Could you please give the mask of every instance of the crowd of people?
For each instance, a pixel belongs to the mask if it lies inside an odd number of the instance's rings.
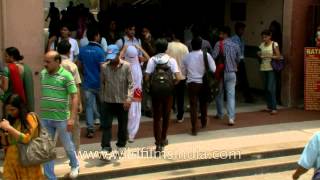
[[[133,144],[138,131],[142,114],[153,117],[153,129],[155,141],[155,152],[160,156],[168,142],[167,133],[169,127],[170,115],[173,107],[177,107],[177,123],[184,122],[185,104],[185,91],[188,92],[191,122],[190,134],[196,136],[199,128],[206,128],[209,118],[207,114],[209,104],[206,98],[203,77],[206,69],[204,60],[206,55],[209,69],[219,80],[219,91],[215,101],[217,113],[214,117],[218,119],[224,119],[224,98],[226,94],[228,125],[233,126],[236,121],[236,87],[238,79],[246,102],[253,102],[253,97],[250,91],[245,65],[245,45],[243,36],[246,25],[238,22],[235,26],[235,35],[231,36],[231,29],[226,26],[219,28],[215,42],[204,40],[200,25],[192,27],[191,31],[185,30],[185,38],[181,38],[183,33],[175,31],[168,31],[157,38],[153,37],[150,29],[146,26],[141,28],[141,38],[136,33],[136,27],[134,23],[127,23],[123,32],[119,31],[115,20],[110,20],[108,29],[104,30],[91,13],[83,6],[74,7],[72,2],[67,9],[61,12],[62,19],[58,10],[52,2],[47,19],[50,18],[49,37],[43,63],[44,67],[40,74],[41,89],[40,112],[41,123],[53,137],[57,133],[69,159],[71,170],[69,176],[73,178],[77,177],[79,172],[79,162],[77,155],[80,145],[80,129],[79,114],[84,111],[87,131],[86,138],[94,138],[96,129],[95,124],[99,124],[102,131],[101,144],[101,150],[108,153],[112,151],[111,143],[112,135],[112,122],[114,117],[118,119],[117,148],[122,150],[128,142]],[[44,176],[41,171],[40,166],[24,167],[18,161],[16,142],[28,143],[35,134],[38,125],[30,114],[34,109],[34,93],[32,75],[32,71],[16,47],[8,47],[4,53],[5,64],[1,69],[1,84],[4,120],[0,122],[0,126],[5,132],[2,138],[2,144],[6,149],[6,153],[3,173],[5,179],[40,178],[56,179],[53,160],[44,164]],[[260,67],[264,77],[266,96],[266,110],[272,115],[277,114],[276,75],[271,66],[271,59],[281,59],[279,43],[273,40],[273,34],[272,30],[265,30],[261,33],[262,41],[258,55],[261,62]],[[201,126],[198,125],[198,112],[202,113],[200,119]]]

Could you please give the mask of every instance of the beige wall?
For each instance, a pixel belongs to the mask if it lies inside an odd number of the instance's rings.
[[[247,21],[244,21],[247,25],[245,36],[246,41],[248,45],[258,45],[260,41],[260,33],[263,29],[267,28],[272,20],[276,20],[282,24],[283,28],[283,54],[286,60],[286,67],[282,73],[282,100],[285,105],[292,107],[300,106],[303,102],[304,72],[304,66],[303,51],[304,47],[307,43],[308,38],[308,26],[310,26],[310,19],[308,19],[309,7],[315,1],[311,0],[226,0],[226,15],[225,20],[229,26],[233,27],[234,23],[230,19],[230,3],[233,1],[247,2]],[[249,58],[247,66],[250,85],[254,87],[262,87],[262,83],[261,79],[259,80],[258,64],[254,58]]]
[[[0,0],[0,4],[2,16],[2,23],[3,31],[0,30],[0,37],[4,37],[3,45],[2,49],[10,46],[16,46],[24,56],[24,61],[33,69],[34,73],[39,72],[42,68],[42,62],[44,49],[43,44],[43,1],[37,0]],[[36,109],[38,109],[39,95],[39,76],[34,76],[35,88],[36,100],[35,98]]]
[[[233,29],[235,22],[231,21],[230,12],[230,4],[233,2],[246,2],[247,6],[247,10],[246,19],[247,20],[243,22],[247,25],[246,31],[244,35],[247,45],[257,45],[261,42],[261,38],[260,34],[264,29],[268,28],[271,22],[275,20],[282,24],[283,14],[283,0],[226,0],[226,4],[225,9],[226,7],[225,19],[226,25],[230,26]]]
[[[271,22],[275,20],[282,24],[283,14],[283,0],[226,0],[225,13],[225,24],[230,27],[234,34],[234,26],[236,22],[231,20],[231,16],[230,7],[232,2],[246,2],[246,21],[242,21],[246,24],[246,30],[244,36],[245,41],[246,45],[257,46],[261,43],[261,37],[260,35],[263,30],[268,28]],[[246,57],[246,65],[248,80],[251,88],[260,89],[262,90],[264,87],[260,71],[259,70],[259,63],[256,58],[252,58]]]
[[[4,39],[3,32],[4,25],[3,20],[3,16],[2,12],[3,14],[2,8],[3,10],[2,5],[2,4],[0,1],[0,11],[1,9],[0,14],[0,52],[2,52],[4,48],[4,41],[3,37]],[[2,55],[0,55],[0,60],[2,59]]]

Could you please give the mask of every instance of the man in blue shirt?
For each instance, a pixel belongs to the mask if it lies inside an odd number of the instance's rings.
[[[303,152],[298,163],[299,166],[298,167],[294,174],[292,176],[294,180],[299,178],[302,174],[306,173],[309,169],[314,168],[316,170],[320,168],[320,132],[319,132],[315,134],[305,147]]]
[[[244,50],[245,52],[245,43],[243,37],[242,37],[244,33],[246,25],[243,23],[238,22],[238,23],[235,24],[235,35],[231,37],[231,40],[235,43],[239,45],[241,51],[240,52],[240,62],[238,67],[237,78],[239,82],[240,89],[242,92],[246,103],[251,103],[253,102],[253,100],[250,90],[246,72],[245,61]]]
[[[97,107],[98,115],[96,116],[100,116],[99,112],[100,102],[99,98],[100,82],[100,67],[101,63],[105,61],[105,53],[99,43],[100,41],[100,36],[99,32],[97,28],[92,27],[87,30],[87,37],[89,41],[88,45],[81,48],[80,50],[78,66],[82,70],[83,74],[83,83],[82,87],[84,91],[86,102],[86,109],[87,131],[87,137],[91,139],[94,135],[94,107]]]

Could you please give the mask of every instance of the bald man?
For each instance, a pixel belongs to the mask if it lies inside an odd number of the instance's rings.
[[[41,88],[42,96],[40,102],[40,115],[43,125],[54,138],[56,131],[65,150],[70,161],[71,170],[70,175],[69,173],[70,178],[77,178],[79,171],[79,162],[76,155],[75,147],[72,141],[70,132],[72,131],[78,108],[78,103],[77,88],[73,77],[71,73],[60,66],[61,61],[61,57],[58,52],[54,51],[50,51],[45,54],[44,61],[44,67],[46,68],[41,71],[40,80],[41,78]],[[46,176],[49,180],[53,180],[57,179],[54,173],[54,161],[51,161],[44,164],[44,172]],[[70,106],[69,101],[71,101],[71,113],[70,110]]]

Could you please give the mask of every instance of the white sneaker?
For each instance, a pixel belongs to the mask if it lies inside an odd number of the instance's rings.
[[[128,143],[134,143],[134,138],[129,138],[128,141]]]
[[[228,124],[229,126],[233,126],[235,124],[234,119],[229,119],[229,123]]]
[[[97,125],[100,125],[100,119],[98,117],[96,120],[95,118],[95,123],[93,124]]]
[[[183,123],[184,119],[183,117],[182,119],[178,119],[177,122],[178,123]]]
[[[78,166],[74,168],[71,168],[71,171],[69,175],[70,178],[73,179],[77,178],[79,174],[79,168],[81,167]]]

